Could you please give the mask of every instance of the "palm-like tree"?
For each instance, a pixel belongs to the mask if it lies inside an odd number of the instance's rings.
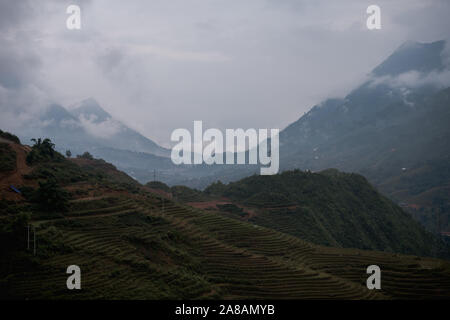
[[[33,142],[34,142],[34,146],[32,147],[37,146],[35,147],[40,147],[42,143],[42,139],[40,138],[36,139],[34,138],[30,140]]]
[[[35,139],[34,138],[30,140],[34,142],[33,148],[40,151],[43,155],[47,155],[51,157],[55,156],[54,155],[54,150],[55,144],[51,142],[51,141],[49,138],[45,138],[43,141],[41,138]]]

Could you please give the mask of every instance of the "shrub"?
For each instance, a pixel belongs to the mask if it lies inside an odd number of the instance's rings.
[[[39,187],[36,191],[33,196],[33,202],[37,203],[40,209],[49,212],[55,212],[57,211],[64,212],[68,210],[69,203],[68,202],[69,198],[69,194],[63,189],[53,180],[48,180],[45,182],[39,182]]]
[[[43,140],[40,138],[36,139],[31,139],[34,143],[31,150],[28,154],[26,160],[28,165],[32,165],[37,163],[44,162],[54,159],[59,155],[54,149],[55,145],[51,141],[51,140],[47,138]]]
[[[85,152],[81,155],[77,155],[77,158],[87,159],[89,160],[93,160],[94,158],[90,153],[86,151],[87,152]]]
[[[158,189],[164,191],[168,193],[172,192],[171,191],[170,187],[164,183],[160,181],[151,181],[147,183],[146,186],[153,189]]]

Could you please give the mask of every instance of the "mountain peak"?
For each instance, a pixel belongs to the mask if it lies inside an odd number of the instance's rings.
[[[94,98],[91,97],[79,102],[71,112],[75,117],[80,118],[78,117],[83,116],[86,118],[95,119],[95,122],[102,122],[112,117],[111,115],[104,110]]]
[[[444,64],[441,55],[446,43],[444,40],[428,43],[423,43],[412,41],[407,41],[404,43],[392,54],[371,72],[376,76],[387,76],[385,75],[395,76],[410,71],[416,71],[426,73],[433,71],[438,71],[444,69]]]

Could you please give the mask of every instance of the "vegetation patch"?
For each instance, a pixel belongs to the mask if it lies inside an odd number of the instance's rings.
[[[251,222],[302,238],[321,245],[399,252],[408,254],[431,255],[442,257],[450,257],[450,251],[445,243],[427,231],[398,206],[378,192],[361,175],[340,172],[333,168],[319,173],[303,172],[299,170],[287,171],[277,175],[267,176],[256,175],[225,185],[218,182],[205,189],[206,194],[229,198],[236,202],[260,208],[258,214],[250,218]]]
[[[228,203],[230,204],[226,203],[228,204],[218,204],[216,205],[218,209],[222,211],[231,213],[244,214],[243,211],[243,209],[239,207],[234,204]]]
[[[9,144],[5,143],[0,143],[0,172],[5,172],[12,171],[16,169],[16,154]]]
[[[146,186],[150,188],[155,189],[161,190],[165,192],[170,193],[171,192],[171,188],[167,185],[164,183],[160,181],[151,181],[147,183]]]
[[[184,186],[173,186],[171,189],[172,194],[174,198],[178,201],[183,202],[195,202],[204,201],[208,199],[208,197],[204,194],[201,191]]]

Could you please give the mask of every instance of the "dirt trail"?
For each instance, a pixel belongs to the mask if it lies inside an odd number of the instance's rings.
[[[4,198],[8,200],[19,200],[23,199],[22,196],[14,192],[10,189],[10,185],[19,186],[25,184],[25,180],[22,176],[31,172],[32,168],[26,164],[26,159],[27,153],[32,149],[28,146],[23,146],[1,138],[0,142],[4,142],[9,144],[16,154],[16,169],[13,171],[0,174],[0,198]]]

